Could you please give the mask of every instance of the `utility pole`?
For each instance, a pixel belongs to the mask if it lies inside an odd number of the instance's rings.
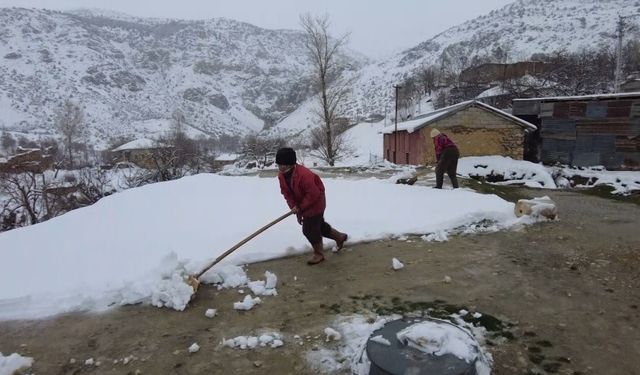
[[[625,24],[623,16],[619,16],[619,21],[618,19],[616,34],[617,38],[616,55],[616,63],[614,79],[614,93],[618,93],[620,90],[620,83],[621,79],[620,77],[621,73],[622,59],[622,44]]]
[[[403,86],[398,85],[394,85],[395,91],[395,120],[394,141],[394,146],[393,161],[395,165],[396,163],[397,147],[397,130],[398,110],[398,93],[399,89]]]
[[[617,23],[616,34],[617,41],[616,50],[616,63],[614,79],[614,92],[618,93],[620,90],[622,70],[622,51],[624,34],[628,25],[626,24],[625,19],[640,16],[638,13],[633,15],[625,16],[620,16]]]

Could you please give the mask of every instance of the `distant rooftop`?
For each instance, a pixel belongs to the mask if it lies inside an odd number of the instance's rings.
[[[146,138],[142,138],[127,143],[120,146],[112,150],[113,152],[120,151],[128,150],[143,149],[157,148],[155,141]]]
[[[612,99],[623,99],[640,98],[640,92],[629,92],[625,93],[599,94],[590,95],[576,96],[568,96],[546,97],[532,98],[514,99],[514,103],[516,101],[566,101],[589,100]]]

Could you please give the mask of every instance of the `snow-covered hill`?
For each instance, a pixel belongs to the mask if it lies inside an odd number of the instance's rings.
[[[94,143],[105,143],[108,138],[121,135],[150,136],[157,132],[152,122],[157,121],[159,130],[166,128],[166,121],[175,109],[182,109],[188,122],[201,133],[212,134],[240,135],[259,130],[295,109],[309,94],[308,74],[309,68],[304,48],[302,31],[266,30],[248,24],[226,19],[191,21],[137,18],[106,11],[83,10],[72,13],[33,9],[3,8],[0,13],[0,128],[37,134],[50,134],[55,111],[63,100],[69,98],[83,105]]]

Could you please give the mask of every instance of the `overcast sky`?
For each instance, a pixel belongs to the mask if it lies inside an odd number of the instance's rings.
[[[109,9],[137,16],[149,17],[189,19],[201,19],[224,17],[247,22],[264,28],[277,29],[299,29],[299,15],[308,12],[315,15],[328,14],[332,24],[331,33],[337,35],[347,32],[351,32],[350,47],[373,58],[382,58],[422,42],[452,26],[502,7],[516,0],[323,0],[108,0],[0,0],[0,7],[12,6],[45,8],[64,10],[83,7]]]

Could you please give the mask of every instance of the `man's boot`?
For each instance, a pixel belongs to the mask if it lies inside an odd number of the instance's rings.
[[[340,232],[333,228],[332,228],[330,233],[331,239],[333,239],[336,243],[336,251],[340,251],[343,247],[344,243],[347,241],[348,237],[349,236],[345,233]]]
[[[318,242],[320,243],[314,244],[312,245],[313,249],[313,254],[311,258],[307,261],[307,264],[312,265],[314,265],[324,261],[323,250],[323,246],[322,242]]]

